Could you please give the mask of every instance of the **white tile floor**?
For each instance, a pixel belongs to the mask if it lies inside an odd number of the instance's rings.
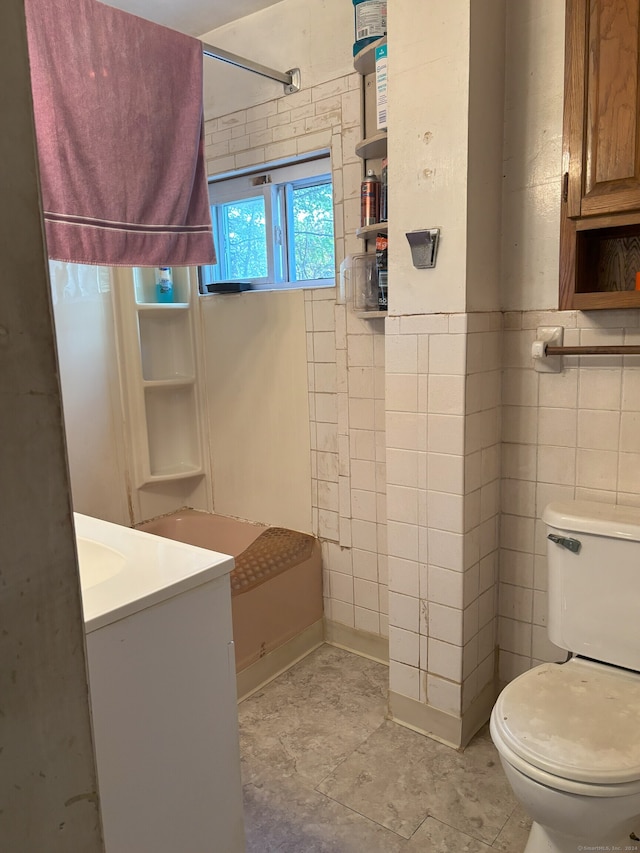
[[[247,853],[481,853],[493,850],[509,853],[523,853],[530,825],[512,795],[486,728],[461,753],[385,719],[388,672],[385,666],[326,644],[241,704],[239,708],[247,842]]]

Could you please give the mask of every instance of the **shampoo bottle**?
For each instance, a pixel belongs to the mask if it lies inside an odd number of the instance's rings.
[[[173,289],[172,272],[171,267],[159,267],[156,271],[156,285],[157,299],[158,303],[170,303],[174,301]]]

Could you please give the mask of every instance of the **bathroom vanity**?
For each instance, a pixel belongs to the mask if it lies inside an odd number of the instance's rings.
[[[84,613],[94,738],[106,853],[244,853],[244,842],[237,717],[234,650],[232,635],[229,577],[233,558],[85,516],[75,514]]]

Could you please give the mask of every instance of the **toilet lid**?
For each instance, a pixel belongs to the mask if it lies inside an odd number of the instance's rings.
[[[494,719],[505,742],[517,755],[534,766],[562,778],[578,781],[605,784],[614,784],[640,780],[640,674],[574,658],[566,664],[544,664],[526,672],[507,685],[498,698],[494,712]]]

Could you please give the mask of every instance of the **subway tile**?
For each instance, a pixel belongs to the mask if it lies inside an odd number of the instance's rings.
[[[499,638],[500,648],[518,655],[527,656],[531,657],[532,629],[532,624],[504,617],[501,616],[498,621],[499,631]]]
[[[377,534],[376,523],[357,519],[352,519],[351,524],[352,547],[373,552],[377,552]]]
[[[369,399],[352,399],[349,400],[349,423],[351,428],[371,430],[375,429],[375,416],[374,401]]]
[[[501,491],[502,511],[513,515],[529,517],[535,517],[536,495],[536,482],[524,480],[503,479],[501,483]]]
[[[543,407],[573,408],[577,407],[579,370],[574,369],[564,369],[561,373],[556,373],[539,374],[539,405]]]
[[[576,452],[574,448],[540,446],[538,450],[537,478],[539,482],[553,483],[563,485],[573,485],[576,480]]]
[[[418,701],[420,697],[419,679],[420,673],[419,668],[410,666],[394,661],[390,661],[389,674],[389,689],[393,692]]]
[[[579,449],[577,453],[576,470],[576,484],[581,487],[611,490],[615,490],[617,485],[618,456],[616,452],[600,450]]]
[[[538,432],[537,439],[539,444],[560,446],[575,447],[576,441],[578,416],[575,409],[563,408],[552,408],[540,407],[538,411]]]
[[[339,517],[338,512],[322,509],[318,509],[318,534],[320,537],[336,541],[339,541]]]
[[[418,337],[415,335],[392,335],[387,337],[385,357],[386,359],[386,368],[388,373],[395,373],[414,374],[418,372]]]
[[[322,542],[322,551],[325,568],[344,574],[352,574],[352,558],[351,551],[331,542]]]
[[[326,481],[317,481],[317,504],[318,508],[337,512],[339,507],[338,484]]]
[[[392,555],[388,555],[388,584],[389,590],[403,595],[415,597],[417,599],[420,593],[419,580],[419,566],[416,561],[408,560]]]
[[[463,603],[463,594],[464,574],[461,572],[430,565],[428,567],[428,593],[430,602],[436,603],[455,608],[461,608]]]
[[[429,369],[432,374],[449,374],[466,375],[466,335],[453,335],[449,334],[443,335],[434,334],[429,339]]]
[[[539,449],[535,446],[518,444],[503,444],[502,449],[502,468],[503,476],[507,478],[530,480],[536,480],[536,466]]]
[[[357,607],[362,607],[374,611],[379,611],[378,583],[356,577],[353,580],[354,594],[354,602]]]
[[[631,411],[636,412],[640,411],[640,369],[636,367],[631,368],[627,368],[623,371],[622,380],[622,400],[621,402],[623,411]]]
[[[334,453],[338,452],[338,438],[337,425],[323,422],[319,422],[315,424],[316,432],[316,450]]]
[[[376,497],[375,492],[352,489],[351,494],[351,518],[361,520],[375,522],[377,517],[376,508]]]
[[[427,519],[429,527],[454,533],[464,533],[464,498],[460,495],[429,491],[427,495]]]
[[[354,627],[359,630],[376,635],[380,634],[380,617],[379,613],[356,606],[354,608]]]
[[[623,412],[621,416],[619,450],[625,453],[640,453],[640,412]],[[617,443],[615,447],[608,447],[604,449],[617,449]],[[618,414],[616,413],[606,413],[609,414]]]
[[[539,518],[548,504],[552,502],[573,500],[575,496],[575,490],[573,485],[559,485],[542,483],[538,483],[536,487],[536,514]]]
[[[465,458],[460,455],[427,453],[427,484],[429,489],[433,491],[464,494]],[[478,462],[481,460],[478,455]]]
[[[480,500],[478,523],[483,522],[498,514],[500,510],[500,481],[497,479],[484,486],[479,490]]]
[[[625,433],[624,424],[621,432],[620,413],[616,411],[582,409],[578,414],[578,447],[596,450],[617,450],[619,442],[621,449],[636,449],[623,447]],[[640,440],[636,447],[640,451]],[[635,419],[632,413],[630,417]]]
[[[529,330],[515,331],[505,330],[503,333],[503,368],[523,368],[530,369],[532,365],[531,347],[537,336],[536,330]]]
[[[405,412],[387,411],[386,416],[386,432],[387,446],[398,449],[411,450],[426,450],[426,418],[413,412]]]
[[[415,561],[419,560],[418,535],[418,526],[394,521],[390,521],[387,525],[388,551],[389,555],[400,557],[404,559]]]
[[[349,394],[354,398],[362,398],[371,399],[375,397],[375,375],[373,367],[349,367],[347,371]]]
[[[461,682],[462,678],[462,656],[460,647],[431,638],[428,638],[428,667],[429,673],[457,682]]]
[[[629,453],[621,452],[619,455],[618,489],[622,492],[627,493],[637,493],[640,489],[640,453]]]
[[[460,415],[465,415],[465,377],[430,374],[428,378],[428,392],[427,409],[429,413]]]
[[[464,563],[464,547],[465,537],[460,534],[451,533],[446,531],[429,529],[428,536],[428,551],[430,564],[459,571],[463,571]]]
[[[373,461],[355,460],[351,460],[351,483],[354,488],[362,489],[372,491],[376,491],[376,465]]]
[[[481,480],[482,486],[501,477],[501,445],[498,443],[489,447],[483,448],[481,455]]]
[[[412,451],[388,448],[386,461],[387,479],[388,484],[413,487],[418,488],[418,461],[419,453],[416,451]]]
[[[343,574],[329,570],[329,585],[331,598],[342,601],[346,603],[353,604],[354,598],[354,584],[352,575]]]
[[[464,489],[465,493],[474,491],[481,487],[482,483],[482,451],[477,451],[464,457],[465,469],[464,477],[465,479]]]
[[[429,414],[427,430],[427,448],[430,453],[464,454],[464,443],[465,417],[450,415]]]
[[[448,315],[444,314],[427,314],[423,315],[416,315],[402,316],[400,319],[400,330],[401,334],[433,335],[437,334],[446,335],[448,332]]]
[[[501,521],[501,546],[509,550],[529,552],[533,552],[534,538],[534,519],[511,515],[503,514]]]
[[[418,492],[416,489],[389,484],[387,488],[387,515],[389,521],[399,521],[416,525],[418,524]]]
[[[361,459],[375,461],[376,457],[376,434],[374,430],[370,430],[352,429],[349,436],[349,443],[351,459]]]
[[[373,367],[374,363],[373,348],[373,339],[372,335],[348,335],[347,340],[348,364],[351,367],[358,366]]]
[[[538,406],[538,378],[539,374],[531,370],[510,368],[504,370],[503,377],[502,399],[503,405],[526,406]]]
[[[472,638],[476,636],[478,632],[479,622],[479,613],[478,600],[476,599],[467,606],[463,612],[463,642],[466,643]]]
[[[407,630],[415,633],[419,633],[419,599],[389,591],[389,625]]]
[[[348,627],[354,627],[354,605],[344,602],[336,600],[331,600],[331,617],[335,622],[346,625]]]
[[[531,656],[515,654],[501,648],[499,658],[499,678],[501,682],[509,682],[515,679],[518,675],[522,674],[531,668]]]
[[[463,643],[463,611],[460,609],[449,607],[434,603],[429,603],[429,637],[453,644],[461,647]]]
[[[533,612],[533,590],[505,583],[499,584],[499,612],[501,616],[525,622],[532,622]]]
[[[461,685],[434,675],[428,674],[426,687],[428,704],[447,713],[459,716],[461,708]]]
[[[387,375],[385,392],[386,396],[386,410],[391,411],[417,412],[418,408],[418,378],[416,374],[398,374]]]
[[[622,391],[622,371],[618,369],[609,369],[593,367],[587,367],[580,370],[578,395],[578,404],[580,409],[607,409],[617,411],[621,409]]]
[[[418,667],[420,651],[419,644],[419,634],[393,626],[390,620],[389,625],[389,653],[390,659],[409,666]]]

